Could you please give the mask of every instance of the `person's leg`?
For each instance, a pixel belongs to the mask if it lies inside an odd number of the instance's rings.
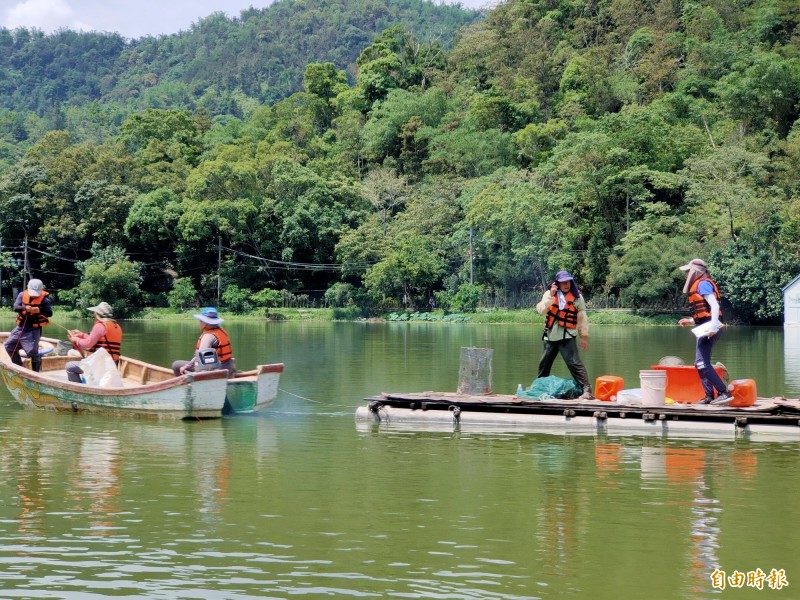
[[[543,342],[543,352],[539,361],[537,378],[549,376],[554,360],[558,353],[558,343],[545,340]]]
[[[229,378],[233,378],[236,372],[235,363],[235,359],[231,358],[219,364],[221,369],[226,369],[229,374]]]
[[[560,350],[561,355],[565,362],[572,376],[579,385],[584,393],[592,394],[592,390],[587,371],[580,357],[577,342],[577,338],[571,338],[562,343]]]
[[[718,332],[710,338],[705,336],[698,338],[696,348],[696,355],[695,366],[700,377],[702,386],[706,397],[712,399],[715,397],[715,390],[719,393],[723,393],[727,391],[726,386],[714,369],[711,360],[711,351],[721,333],[722,332]]]
[[[30,361],[30,366],[31,370],[37,371],[40,366],[40,359],[38,353],[38,339],[40,335],[39,330],[29,329],[31,330],[23,330],[19,337],[18,346],[18,350],[23,350]]]
[[[9,355],[13,364],[22,366],[22,362],[20,354],[20,343],[19,341],[22,331],[18,325],[11,332],[4,345],[6,351]]]
[[[67,363],[65,368],[67,375],[68,381],[79,383],[83,383],[82,377],[83,371],[80,365],[80,361],[72,361]]]

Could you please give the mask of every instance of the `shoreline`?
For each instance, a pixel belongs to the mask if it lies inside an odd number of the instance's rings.
[[[440,310],[428,312],[394,311],[375,316],[364,317],[358,308],[350,307],[342,309],[330,308],[303,308],[261,309],[239,314],[219,310],[221,315],[227,321],[261,320],[278,321],[324,321],[386,323],[428,323],[519,324],[543,326],[544,316],[531,309],[500,310],[496,309],[480,309],[472,313],[446,313]],[[675,326],[680,315],[676,314],[614,309],[608,310],[588,310],[590,325],[664,325]],[[198,308],[177,312],[167,308],[149,308],[138,312],[120,321],[163,320],[193,320]],[[91,319],[91,314],[81,309],[67,309],[56,306],[54,310],[54,318]],[[5,316],[10,319],[16,316],[14,312],[8,308],[0,311],[0,317]]]

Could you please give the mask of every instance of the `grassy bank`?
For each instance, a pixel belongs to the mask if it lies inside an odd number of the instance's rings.
[[[354,307],[340,309],[323,308],[315,309],[294,308],[272,309],[266,312],[262,309],[245,314],[236,314],[221,312],[222,317],[229,320],[252,319],[261,319],[295,321],[365,321],[450,323],[457,322],[492,324],[512,323],[542,325],[545,318],[533,309],[505,310],[480,310],[474,313],[456,313],[446,314],[442,311],[422,312],[394,312],[368,318],[358,309]],[[674,325],[678,318],[673,314],[639,313],[615,310],[616,311],[589,311],[590,324],[643,325]],[[137,319],[191,319],[194,311],[176,313],[168,309],[148,309],[137,315]]]
[[[239,320],[314,321],[363,321],[451,323],[456,322],[491,324],[515,323],[520,324],[542,325],[545,318],[533,309],[505,310],[479,310],[474,313],[456,313],[446,314],[442,311],[422,312],[393,312],[367,319],[360,310],[354,307],[340,309],[322,308],[310,308],[260,309],[244,314],[235,314],[221,310],[221,316],[228,321]],[[590,324],[641,325],[674,325],[679,317],[673,314],[649,313],[636,313],[618,310],[589,311]],[[193,320],[197,309],[177,312],[167,308],[150,308],[140,311],[129,318],[135,320]],[[91,319],[91,313],[81,309],[73,310],[55,306],[53,319],[57,322],[60,317]],[[0,311],[0,315],[10,318],[15,316],[14,312],[7,308]]]

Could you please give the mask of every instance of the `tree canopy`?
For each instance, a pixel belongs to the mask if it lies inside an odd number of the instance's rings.
[[[563,0],[509,0],[481,15],[413,0],[394,3],[283,0],[266,9],[244,11],[238,20],[212,14],[184,34],[128,42],[109,36],[63,33],[63,53],[49,36],[28,31],[0,32],[0,126],[0,230],[5,248],[16,256],[27,239],[34,269],[54,288],[91,292],[118,272],[141,279],[130,305],[199,302],[217,296],[241,308],[275,303],[280,292],[381,309],[430,306],[472,307],[484,299],[540,290],[558,269],[571,269],[589,299],[638,308],[683,306],[681,264],[698,255],[710,265],[734,317],[754,324],[780,321],[780,288],[800,271],[800,32],[797,12],[783,1]],[[101,45],[118,58],[91,66],[104,83],[98,95],[67,90],[55,113],[44,105],[23,105],[14,83],[26,68],[35,75],[57,61],[56,82],[79,50]],[[99,269],[90,262],[107,247],[127,259]],[[434,14],[440,31],[416,25]],[[36,53],[53,47],[49,63]],[[20,277],[10,267],[4,277]]]

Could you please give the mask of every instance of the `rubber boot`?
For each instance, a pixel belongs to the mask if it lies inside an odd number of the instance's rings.
[[[40,356],[36,356],[31,358],[31,369],[35,372],[40,372],[41,368],[42,360]]]
[[[12,353],[11,358],[12,363],[19,366],[22,366],[22,362],[21,357],[19,351],[16,351]]]

